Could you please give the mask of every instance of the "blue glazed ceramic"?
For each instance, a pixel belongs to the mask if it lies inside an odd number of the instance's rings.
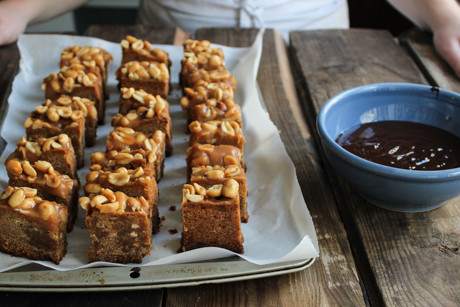
[[[341,147],[335,141],[341,133],[351,127],[364,123],[389,120],[411,121],[439,127],[460,137],[460,95],[450,91],[425,85],[402,83],[381,83],[362,86],[345,91],[331,98],[322,108],[317,120],[317,127],[326,156],[337,171],[363,198],[375,205],[390,210],[408,212],[420,212],[438,208],[450,199],[460,195],[460,168],[436,171],[420,171],[399,169],[381,165],[368,161],[352,154]]]

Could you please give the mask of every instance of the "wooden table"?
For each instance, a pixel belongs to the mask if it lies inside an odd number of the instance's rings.
[[[270,117],[281,132],[281,137],[294,164],[303,194],[316,227],[321,255],[312,266],[300,272],[259,279],[219,284],[204,284],[200,286],[139,291],[84,293],[0,293],[0,304],[22,306],[204,306],[460,306],[460,198],[454,199],[441,208],[426,213],[397,213],[378,208],[361,199],[336,173],[325,158],[319,145],[315,127],[315,119],[322,105],[331,97],[344,90],[365,84],[383,82],[409,82],[434,85],[460,92],[460,81],[432,49],[430,35],[418,32],[408,33],[395,40],[388,31],[354,29],[292,32],[289,50],[276,31],[266,30],[258,81]],[[157,43],[173,44],[182,42],[183,36],[173,29],[163,28],[108,26],[93,26],[87,30],[87,35],[118,42],[128,34]],[[231,46],[249,46],[258,31],[254,29],[202,29],[197,32],[197,38]],[[17,46],[0,47],[0,66],[3,72],[0,78],[0,97],[6,96],[18,59]]]

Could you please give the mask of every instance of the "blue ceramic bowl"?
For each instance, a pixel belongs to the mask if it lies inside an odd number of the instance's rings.
[[[438,127],[448,131],[460,137],[460,95],[450,91],[441,89],[433,90],[431,86],[402,83],[383,83],[363,86],[344,91],[330,99],[322,108],[317,120],[317,127],[326,156],[337,171],[353,187],[355,191],[372,204],[390,210],[408,212],[420,212],[430,210],[440,206],[450,199],[460,195],[460,168],[435,171],[419,171],[394,168],[374,163],[361,158],[345,150],[335,142],[338,136],[347,129],[360,124],[377,121],[394,120],[417,122]]]

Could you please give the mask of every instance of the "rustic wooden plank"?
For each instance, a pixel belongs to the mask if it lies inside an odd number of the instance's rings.
[[[87,36],[102,38],[108,41],[119,42],[128,35],[131,35],[137,38],[145,40],[155,44],[173,44],[176,36],[176,29],[167,27],[158,26],[152,27],[154,26],[135,25],[131,26],[119,25],[91,25],[86,31],[84,35]]]
[[[232,283],[168,289],[166,306],[188,306],[197,305],[216,306],[364,306],[364,300],[354,262],[347,240],[347,236],[340,219],[332,193],[324,173],[314,158],[307,126],[302,120],[297,123],[289,98],[296,100],[296,95],[288,92],[293,83],[288,61],[278,61],[282,57],[287,58],[285,43],[275,31],[267,30],[264,37],[264,45],[258,77],[258,82],[268,111],[272,120],[281,132],[281,137],[296,168],[298,179],[305,199],[313,218],[318,236],[321,256],[311,267],[300,272],[273,277]],[[196,35],[197,39],[206,39],[219,44],[241,47],[249,46],[257,33],[257,29],[200,29]],[[283,69],[288,69],[287,74]],[[299,125],[303,125],[302,130]]]
[[[325,167],[332,184],[342,219],[349,235],[349,239],[370,300],[371,305],[402,306],[448,306],[459,305],[460,286],[458,282],[458,273],[460,269],[459,252],[460,234],[459,199],[455,199],[439,209],[423,213],[399,213],[378,208],[368,203],[358,196],[334,171],[322,153]],[[303,95],[309,121],[312,125],[322,105],[335,94],[353,87],[371,83],[386,82],[410,82],[427,84],[427,82],[408,55],[398,46],[392,36],[386,31],[364,30],[329,30],[325,31],[295,32],[291,34],[291,44],[296,64],[302,76]]]
[[[431,33],[412,30],[404,33],[398,37],[399,40],[402,46],[406,48],[417,64],[419,68],[424,74],[426,78],[431,84],[439,87],[457,92],[460,92],[460,79],[454,72],[447,62],[442,59],[437,53],[432,43],[433,38]]]
[[[129,291],[103,292],[99,291],[78,293],[76,292],[54,293],[42,293],[0,292],[1,306],[20,306],[24,307],[45,306],[51,307],[66,306],[70,307],[77,306],[86,307],[101,306],[99,307],[128,306],[136,307],[143,306],[162,306],[162,295],[158,295],[159,291]]]

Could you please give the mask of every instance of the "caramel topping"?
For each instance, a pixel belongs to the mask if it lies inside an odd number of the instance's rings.
[[[41,138],[33,142],[29,141],[24,137],[21,138],[21,141],[16,144],[18,148],[16,150],[19,154],[22,160],[27,160],[32,163],[40,159],[40,158],[44,152],[59,150],[63,150],[71,145],[70,138],[65,134],[61,134],[61,135],[49,138]]]
[[[67,48],[61,52],[61,58],[60,67],[66,66],[70,66],[74,64],[78,64],[87,67],[98,67],[101,71],[104,76],[105,74],[105,66],[114,59],[111,54],[105,50],[98,47],[86,46],[87,47],[76,46],[72,46]]]
[[[223,166],[217,165],[213,166],[207,165],[205,166],[201,166],[193,167],[191,176],[192,178],[196,177],[217,178],[223,179],[224,178],[245,178],[246,176],[244,170],[241,166],[235,165]]]
[[[90,213],[94,210],[98,211],[101,213],[110,213],[123,214],[129,212],[138,212],[144,214],[149,214],[149,209],[151,205],[148,203],[144,197],[134,198],[136,197],[129,197],[125,194],[119,191],[115,192],[109,189],[102,189],[96,194],[90,194],[89,197],[81,197],[79,201],[83,209]]]
[[[216,200],[217,197],[220,201],[224,198],[230,199],[234,199],[239,196],[239,185],[237,181],[233,179],[227,179],[224,184],[217,184],[210,187],[206,188],[196,183],[192,184],[184,184],[182,191],[182,204],[189,201],[192,202],[200,202],[204,200]]]
[[[4,191],[3,191],[0,197],[0,205],[9,206],[22,214],[41,219],[52,225],[58,224],[62,219],[62,218],[58,211],[67,210],[56,203],[44,200],[36,196],[38,190],[25,187],[14,187],[10,186]]]
[[[161,151],[156,151],[154,155],[148,154],[151,153],[141,149],[133,150],[125,149],[127,150],[119,151],[113,150],[106,153],[96,152],[91,155],[91,162],[92,166],[89,168],[92,170],[98,170],[102,169],[111,171],[121,167],[125,167],[134,163],[136,165],[143,165],[147,166],[148,163],[153,163],[161,156]]]
[[[241,111],[240,107],[231,100],[228,100],[224,102],[220,102],[214,105],[214,103],[209,99],[205,104],[201,104],[197,105],[190,110],[191,116],[194,120],[203,121],[215,120],[230,121],[235,121],[241,124]]]
[[[51,194],[64,199],[72,192],[74,185],[78,185],[77,181],[72,179],[66,175],[62,175],[55,171],[51,164],[49,162],[38,160],[32,164],[28,161],[19,161],[15,159],[7,161],[6,168],[9,178],[22,177],[22,179],[39,186]]]
[[[120,42],[124,52],[126,50],[130,50],[135,52],[142,56],[148,56],[151,60],[156,61],[162,63],[167,63],[169,60],[169,55],[163,50],[157,48],[153,48],[151,44],[147,41],[143,41],[132,36],[128,35],[125,39]]]
[[[150,183],[150,182],[154,176],[154,171],[151,169],[144,169],[140,167],[136,169],[131,169],[129,170],[124,167],[121,167],[113,171],[94,170],[88,174],[86,178],[87,184],[84,189],[87,194],[94,193],[95,185],[99,186],[98,192],[102,188],[106,187],[115,186],[119,187],[124,186],[129,183],[138,182],[146,184]]]
[[[54,122],[50,121],[46,118],[47,117],[39,116],[40,118],[35,119],[29,118],[26,120],[26,124],[30,119],[31,123],[30,126],[26,127],[27,128],[25,129],[30,128],[34,130],[37,129],[50,128],[50,130],[54,129],[57,132],[61,132],[64,128],[68,126],[73,127],[77,127],[81,124],[79,123],[85,120],[83,116],[79,117],[75,120],[71,119],[61,118],[58,121]]]
[[[160,63],[153,61],[144,61],[140,62],[136,61],[131,61],[122,65],[116,73],[118,81],[122,77],[127,77],[131,80],[148,79],[154,79],[162,81],[169,81],[169,71],[165,63]]]
[[[130,109],[136,109],[142,106],[149,108],[152,107],[156,108],[160,111],[168,104],[166,100],[161,97],[160,95],[154,96],[148,93],[141,89],[136,91],[134,88],[127,88],[125,87],[120,90],[121,94],[121,98],[126,100],[131,99],[138,103]]]
[[[217,55],[223,59],[224,55],[222,49],[220,48],[211,47],[211,45],[209,41],[205,40],[201,41],[188,39],[183,43],[184,51],[185,54],[193,53],[194,54],[207,53],[211,55]]]
[[[196,87],[205,83],[207,84],[212,83],[223,83],[231,87],[234,92],[237,86],[237,80],[233,77],[228,70],[216,70],[208,71],[204,69],[199,69],[194,71],[187,76],[187,83],[191,88],[195,89]]]
[[[182,97],[181,102],[181,107],[184,109],[188,109],[192,108],[196,105],[205,103],[208,101],[214,105],[220,102],[224,102],[228,100],[234,100],[234,95],[233,88],[229,85],[225,83],[215,83],[197,82],[194,89],[192,88],[185,88],[184,92],[186,96]]]
[[[97,110],[95,106],[95,102],[88,99],[75,96],[71,97],[66,95],[61,95],[57,100],[52,101],[48,99],[42,106],[36,107],[36,113],[44,115],[46,114],[46,116],[49,121],[56,122],[61,118],[70,119],[73,121],[78,121],[82,116],[86,118],[88,117],[93,119],[94,121],[97,120]]]
[[[207,165],[213,166],[218,165],[222,166],[235,165],[241,165],[241,151],[237,148],[233,146],[229,145],[219,145],[215,146],[208,144],[203,145],[201,144],[196,144],[187,149],[186,156],[186,160],[189,166],[191,167]]]
[[[204,144],[221,145],[225,144],[228,145],[232,145],[242,149],[245,141],[240,125],[235,121],[210,121],[202,122],[194,121],[188,126],[191,132],[190,141],[190,146],[191,146],[197,143]]]
[[[146,151],[152,151],[156,152],[163,149],[165,142],[165,133],[159,130],[152,134],[146,135],[140,132],[137,132],[130,128],[118,127],[114,130],[109,132],[107,139],[107,143],[106,150],[108,152],[113,150],[120,151],[127,149],[133,150],[138,149],[142,149]]]
[[[51,73],[48,77],[44,79],[42,87],[45,90],[49,85],[53,90],[53,91],[58,93],[63,92],[68,93],[72,92],[73,88],[79,86],[92,87],[101,86],[102,82],[101,78],[97,76],[100,74],[96,68],[87,68],[83,65],[77,64],[73,64],[70,66],[65,66],[61,67],[61,71],[59,74]]]

